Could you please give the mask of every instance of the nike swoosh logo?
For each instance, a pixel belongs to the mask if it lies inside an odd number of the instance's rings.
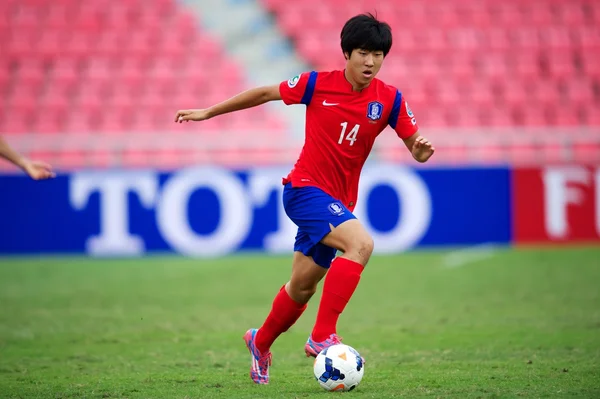
[[[327,103],[327,102],[325,99],[322,104],[325,106],[335,106],[340,104],[338,103]]]

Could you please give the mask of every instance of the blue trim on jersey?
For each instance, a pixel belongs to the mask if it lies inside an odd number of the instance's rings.
[[[316,81],[318,73],[315,71],[311,71],[310,74],[304,94],[301,100],[301,104],[309,105],[312,99],[312,97],[314,93]]]
[[[396,94],[391,113],[390,113],[388,121],[388,124],[394,129],[396,128],[401,106],[402,96],[401,92],[397,90]]]

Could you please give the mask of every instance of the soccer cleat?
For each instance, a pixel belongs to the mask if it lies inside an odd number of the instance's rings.
[[[329,338],[324,341],[320,342],[316,342],[312,340],[312,334],[308,339],[305,345],[305,352],[307,357],[317,357],[320,352],[325,349],[333,345],[340,344],[342,339],[336,334],[331,334]]]
[[[255,345],[255,337],[258,329],[249,329],[245,334],[243,338],[246,343],[246,345],[252,356],[252,362],[250,372],[250,376],[253,381],[258,384],[269,384],[269,370],[272,360],[272,355],[270,351],[264,354],[262,354]]]
[[[335,334],[331,334],[329,338],[324,341],[320,342],[316,342],[312,340],[312,336],[309,337],[305,346],[305,353],[307,357],[311,357],[311,356],[316,358],[320,352],[329,347],[335,345],[342,343],[342,338]],[[361,355],[361,359],[364,365],[365,361],[364,358]]]

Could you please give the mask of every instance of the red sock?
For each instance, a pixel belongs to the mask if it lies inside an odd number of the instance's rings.
[[[332,334],[336,333],[336,327],[339,316],[343,311],[354,292],[360,280],[360,276],[364,268],[361,264],[342,257],[337,257],[332,263],[324,281],[323,291],[314,328],[312,332],[312,339],[317,342],[321,342],[327,339]]]
[[[299,304],[292,299],[287,292],[284,285],[276,296],[273,302],[272,308],[264,323],[257,332],[255,339],[255,344],[262,354],[269,350],[271,346],[278,336],[289,329],[295,323],[305,310],[307,306],[306,304]]]

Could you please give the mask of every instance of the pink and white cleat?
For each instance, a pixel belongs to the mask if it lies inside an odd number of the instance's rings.
[[[342,339],[336,334],[331,334],[325,341],[319,342],[315,342],[310,335],[305,345],[305,352],[307,357],[316,357],[323,350],[333,345],[340,344]]]
[[[307,357],[311,356],[316,358],[320,352],[329,347],[335,345],[342,343],[342,338],[335,334],[331,334],[325,341],[319,342],[315,342],[310,335],[305,346],[305,352]],[[365,359],[361,356],[363,364],[365,363]]]
[[[270,351],[264,354],[261,353],[255,345],[254,341],[258,329],[249,329],[245,334],[243,338],[246,343],[246,345],[252,356],[252,362],[250,372],[250,376],[253,381],[258,384],[269,384],[269,370],[272,360],[272,355]]]

